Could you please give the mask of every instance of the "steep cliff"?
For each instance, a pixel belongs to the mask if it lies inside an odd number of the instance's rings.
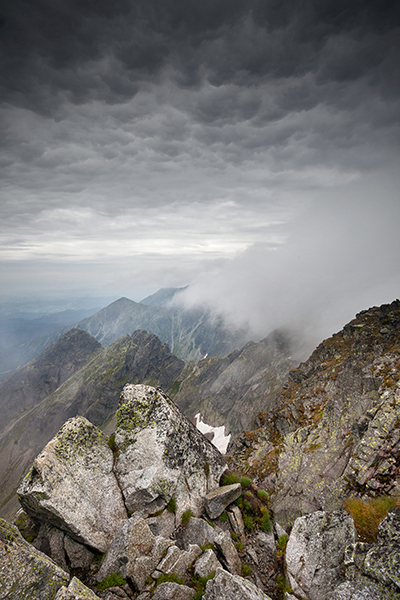
[[[233,453],[232,462],[238,469],[252,474],[271,493],[274,510],[282,524],[291,524],[297,516],[312,511],[339,508],[344,497],[351,495],[374,495],[395,493],[400,483],[400,300],[361,312],[343,330],[321,343],[308,360],[290,373],[288,381],[276,397],[276,407],[265,415],[265,426],[255,431],[243,433],[237,441]]]

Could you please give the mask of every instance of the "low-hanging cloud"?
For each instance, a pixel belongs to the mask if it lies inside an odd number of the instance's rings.
[[[397,225],[400,220],[400,206],[394,194],[384,202],[368,197],[368,184],[366,181],[366,197],[361,200],[345,198],[333,204],[327,201],[314,202],[300,215],[291,222],[287,242],[273,246],[260,243],[221,265],[214,272],[201,275],[179,298],[188,306],[204,305],[217,314],[223,314],[229,322],[237,326],[249,326],[253,339],[260,339],[276,327],[288,327],[301,333],[306,341],[307,350],[326,337],[337,331],[358,312],[373,305],[389,302],[400,296],[400,240],[396,233]]]

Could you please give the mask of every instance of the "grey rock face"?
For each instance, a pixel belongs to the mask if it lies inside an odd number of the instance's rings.
[[[64,547],[64,541],[65,533],[62,531],[46,523],[41,525],[38,536],[34,541],[34,546],[52,559],[60,568],[69,573],[69,570],[66,561]]]
[[[221,564],[218,560],[214,553],[211,549],[207,549],[194,564],[194,571],[195,575],[201,577],[205,577],[209,575],[214,572],[216,572],[218,568],[222,568]]]
[[[46,521],[65,531],[73,538],[102,552],[107,550],[120,524],[127,516],[120,490],[113,472],[113,455],[107,444],[107,439],[102,432],[83,417],[77,417],[67,421],[57,434],[47,445],[35,460],[32,468],[23,481],[18,491],[21,504],[28,514],[39,520]]]
[[[58,589],[68,584],[69,575],[55,564],[52,560],[37,550],[23,539],[16,527],[0,518],[0,600],[20,600],[24,598],[35,600],[53,600]]]
[[[157,586],[156,590],[153,596],[153,600],[191,600],[195,594],[195,590],[186,586],[171,582],[166,582]]]
[[[115,439],[119,452],[115,467],[128,510],[133,511],[141,511],[142,516],[146,516],[166,506],[171,497],[175,497],[177,510],[176,515],[178,522],[183,512],[190,509],[194,515],[198,516],[202,513],[205,494],[218,487],[220,478],[226,467],[225,459],[212,444],[205,439],[202,435],[161,391],[149,386],[127,384],[123,389],[117,414],[117,427]]]
[[[119,573],[126,579],[131,579],[139,591],[145,588],[147,576],[151,575],[161,560],[165,551],[173,544],[172,540],[154,536],[145,520],[142,519],[138,521],[132,518],[123,523],[116,535],[97,575],[97,580],[101,581],[108,575],[112,573]]]
[[[207,544],[214,543],[215,539],[218,534],[219,533],[203,519],[194,517],[191,517],[188,522],[183,532],[182,539],[184,546],[188,548],[188,545],[197,543],[198,545],[203,546]]]
[[[206,591],[203,597],[204,600],[272,600],[252,583],[245,579],[237,575],[234,575],[224,570],[219,569],[214,579],[208,580],[206,587]]]
[[[208,493],[205,497],[205,508],[210,519],[216,519],[222,514],[226,507],[237,499],[242,494],[242,488],[240,483],[224,486],[223,486]]]
[[[152,517],[147,518],[146,521],[154,535],[169,538],[171,537],[175,529],[175,515],[167,510],[164,510],[162,514]]]
[[[294,594],[312,600],[326,600],[328,594],[344,580],[344,559],[346,546],[355,541],[356,534],[352,518],[342,510],[329,513],[318,511],[296,519],[286,549],[286,566],[289,582]]]
[[[230,536],[225,532],[221,532],[216,536],[215,541],[215,545],[220,555],[220,559],[224,567],[233,574],[241,574],[241,562],[239,556]]]
[[[70,562],[71,568],[75,569],[78,568],[86,568],[90,565],[94,558],[94,554],[88,550],[85,546],[73,540],[67,535],[65,535],[64,540],[64,548]]]
[[[54,600],[99,600],[98,596],[78,579],[74,576],[67,589],[64,585],[57,593]]]

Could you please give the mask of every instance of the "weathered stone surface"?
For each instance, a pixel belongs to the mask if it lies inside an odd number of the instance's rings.
[[[151,575],[161,560],[165,551],[174,544],[172,540],[168,540],[159,536],[155,537],[145,520],[138,520],[131,518],[122,524],[114,539],[97,575],[97,580],[101,581],[108,575],[112,573],[119,573],[126,579],[131,579],[139,591],[145,588],[147,576]]]
[[[202,600],[271,600],[270,597],[265,594],[251,582],[237,575],[234,575],[222,569],[219,569],[214,579],[207,581],[206,590]]]
[[[365,584],[360,582],[356,583],[351,581],[345,581],[332,591],[327,598],[327,600],[390,600],[387,595],[382,596],[380,591],[373,583],[369,584],[366,580]]]
[[[214,543],[215,539],[219,532],[219,530],[213,528],[202,518],[191,517],[187,523],[182,534],[182,543],[186,549],[191,544],[198,544],[199,546],[203,546],[207,544]]]
[[[64,540],[64,548],[70,562],[71,568],[75,569],[78,568],[86,568],[90,565],[94,558],[94,554],[88,550],[85,546],[73,540],[67,535],[65,535]]]
[[[107,550],[120,524],[127,516],[120,490],[113,472],[113,454],[107,443],[107,439],[102,432],[83,417],[77,417],[68,420],[35,460],[33,466],[18,489],[19,498],[24,510],[38,520],[45,521],[65,531],[73,538],[102,552]]]
[[[148,386],[127,384],[123,389],[117,414],[117,427],[115,439],[119,452],[115,467],[128,510],[133,511],[141,511],[142,516],[146,516],[166,506],[172,496],[176,501],[176,515],[178,523],[183,512],[190,509],[194,515],[198,516],[202,513],[205,494],[218,487],[220,478],[226,467],[226,461],[218,451],[159,389]]]
[[[385,585],[395,588],[400,592],[400,509],[396,509],[389,512],[388,516],[380,523],[378,530],[377,542],[373,544],[371,548],[366,555],[363,567],[363,572],[370,577]]]
[[[69,580],[69,575],[55,564],[52,560],[25,541],[20,534],[17,528],[0,518],[0,599],[19,600],[26,598],[34,600],[53,600],[58,589],[67,584]]]
[[[175,515],[167,510],[163,510],[162,514],[152,517],[147,518],[146,520],[153,534],[157,536],[161,536],[167,538],[171,537],[176,527],[175,519]]]
[[[232,506],[228,511],[228,515],[229,521],[234,532],[242,541],[246,533],[245,532],[244,523],[242,514],[240,508],[237,506]]]
[[[343,511],[337,511],[330,513],[318,511],[296,519],[287,544],[285,557],[288,579],[294,594],[311,600],[326,600],[327,594],[340,584],[344,579],[344,558],[346,546],[355,541],[356,534],[352,518]]]
[[[156,590],[153,596],[152,595],[153,600],[191,600],[195,594],[195,590],[186,586],[171,582],[166,582],[157,586]]]
[[[166,572],[169,573],[175,573],[178,577],[183,578],[188,570],[199,556],[201,555],[202,551],[200,547],[196,544],[192,545],[189,545],[188,550],[181,552],[176,561]]]
[[[202,554],[194,564],[194,575],[201,577],[205,577],[216,571],[218,568],[222,568],[221,564],[218,560],[214,552],[210,548]]]
[[[215,538],[214,542],[215,546],[219,553],[219,557],[224,568],[226,568],[230,573],[235,574],[241,574],[241,562],[239,556],[230,536],[225,532],[220,532]]]
[[[58,590],[54,600],[99,600],[98,596],[78,579],[74,576],[67,588],[64,586]]]
[[[210,519],[216,519],[222,514],[226,507],[237,499],[242,494],[242,488],[240,483],[224,486],[223,486],[209,492],[205,497],[205,508]]]
[[[61,568],[68,573],[69,571],[66,561],[64,546],[64,539],[65,533],[59,529],[47,523],[41,525],[37,538],[34,540],[33,545],[39,550],[43,552],[48,556]]]

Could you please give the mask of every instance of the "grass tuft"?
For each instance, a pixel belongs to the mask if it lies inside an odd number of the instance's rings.
[[[390,509],[396,505],[396,499],[389,496],[381,496],[383,497],[372,498],[367,500],[363,500],[359,498],[350,498],[344,501],[343,506],[346,511],[351,515],[354,521],[356,529],[361,541],[370,543],[376,541],[379,523],[386,517]]]
[[[105,578],[99,583],[97,585],[97,590],[100,592],[111,587],[116,587],[124,585],[127,583],[125,579],[118,573],[112,573]]]

